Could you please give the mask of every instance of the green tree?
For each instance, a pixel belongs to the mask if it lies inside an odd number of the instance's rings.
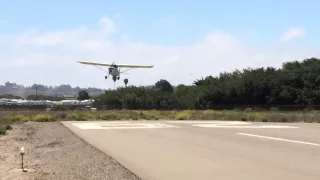
[[[160,80],[159,81],[155,83],[155,87],[156,89],[164,92],[168,92],[172,93],[174,88],[173,87],[167,80],[162,79]]]
[[[78,92],[78,96],[77,99],[80,100],[85,100],[90,99],[90,97],[87,91],[86,90],[82,90]]]
[[[282,68],[275,68],[271,67],[261,68],[246,68],[242,70],[236,70],[232,72],[225,72],[221,73],[217,76],[213,76],[209,75],[194,81],[194,85],[178,85],[175,89],[167,80],[161,79],[152,86],[138,87],[132,86],[124,88],[119,88],[115,91],[106,91],[106,93],[99,96],[100,101],[98,105],[104,105],[129,108],[169,109],[182,109],[229,108],[249,106],[266,106],[289,105],[316,105],[320,103],[320,76],[318,72],[320,72],[320,59],[314,58],[310,58],[302,61],[297,61],[287,62],[283,64]]]

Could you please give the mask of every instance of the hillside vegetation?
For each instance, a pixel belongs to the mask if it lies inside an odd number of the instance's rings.
[[[90,87],[88,88],[73,87],[70,85],[66,84],[62,84],[58,86],[50,86],[39,84],[34,84],[30,86],[26,86],[7,81],[3,84],[5,85],[0,85],[0,98],[15,99],[19,99],[24,98],[30,100],[58,100],[65,99],[64,96],[75,96],[78,92],[82,90],[86,90],[89,94],[89,95],[94,96],[105,93],[103,89],[102,89]],[[38,94],[37,98],[36,99],[36,94]]]

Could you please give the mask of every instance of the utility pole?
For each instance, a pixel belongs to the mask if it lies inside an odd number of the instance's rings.
[[[36,100],[38,100],[37,90],[38,88],[36,85]]]

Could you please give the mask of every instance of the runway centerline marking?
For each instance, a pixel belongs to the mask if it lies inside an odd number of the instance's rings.
[[[273,140],[288,142],[302,144],[314,146],[316,146],[320,147],[320,144],[310,142],[306,142],[302,141],[292,140],[280,138],[265,136],[258,135],[246,133],[236,133],[239,135],[254,137],[266,139]]]
[[[158,123],[133,123],[125,122],[121,123],[113,122],[103,122],[99,123],[95,122],[96,123],[73,123],[73,125],[80,129],[85,130],[98,130],[117,129],[150,129],[169,128],[181,128],[178,126],[176,126]]]

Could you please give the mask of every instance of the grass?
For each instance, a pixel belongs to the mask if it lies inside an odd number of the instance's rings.
[[[250,108],[243,110],[194,110],[168,111],[146,110],[120,110],[98,111],[94,112],[88,111],[37,111],[30,110],[18,111],[0,111],[0,134],[5,134],[8,129],[9,131],[12,123],[21,123],[29,121],[44,122],[65,120],[63,121],[74,120],[78,121],[97,120],[138,120],[142,119],[147,120],[159,120],[163,119],[174,120],[234,120],[249,121],[272,122],[297,122],[320,123],[320,111],[311,110],[293,111],[280,111],[275,108],[268,110],[254,110]]]
[[[320,123],[320,111],[307,109],[300,111],[280,111],[276,108],[272,108],[269,110],[255,110],[251,108],[248,108],[244,110],[234,109],[236,110],[187,110],[175,111],[141,110],[120,110],[98,111],[94,112],[88,111],[44,111],[34,110],[12,111],[9,110],[5,111],[0,111],[0,135],[5,135],[7,131],[12,129],[11,125],[14,123],[23,123],[29,121],[43,122],[56,121],[63,121],[74,120],[78,121],[97,120],[142,120],[140,119],[149,120],[160,120],[164,119],[171,120],[233,120],[265,122],[288,122],[286,123],[295,122]]]
[[[8,124],[6,125],[0,124],[0,135],[5,135],[8,130],[12,130],[12,126]]]
[[[0,125],[0,135],[5,135],[7,130],[5,127],[6,126]]]

